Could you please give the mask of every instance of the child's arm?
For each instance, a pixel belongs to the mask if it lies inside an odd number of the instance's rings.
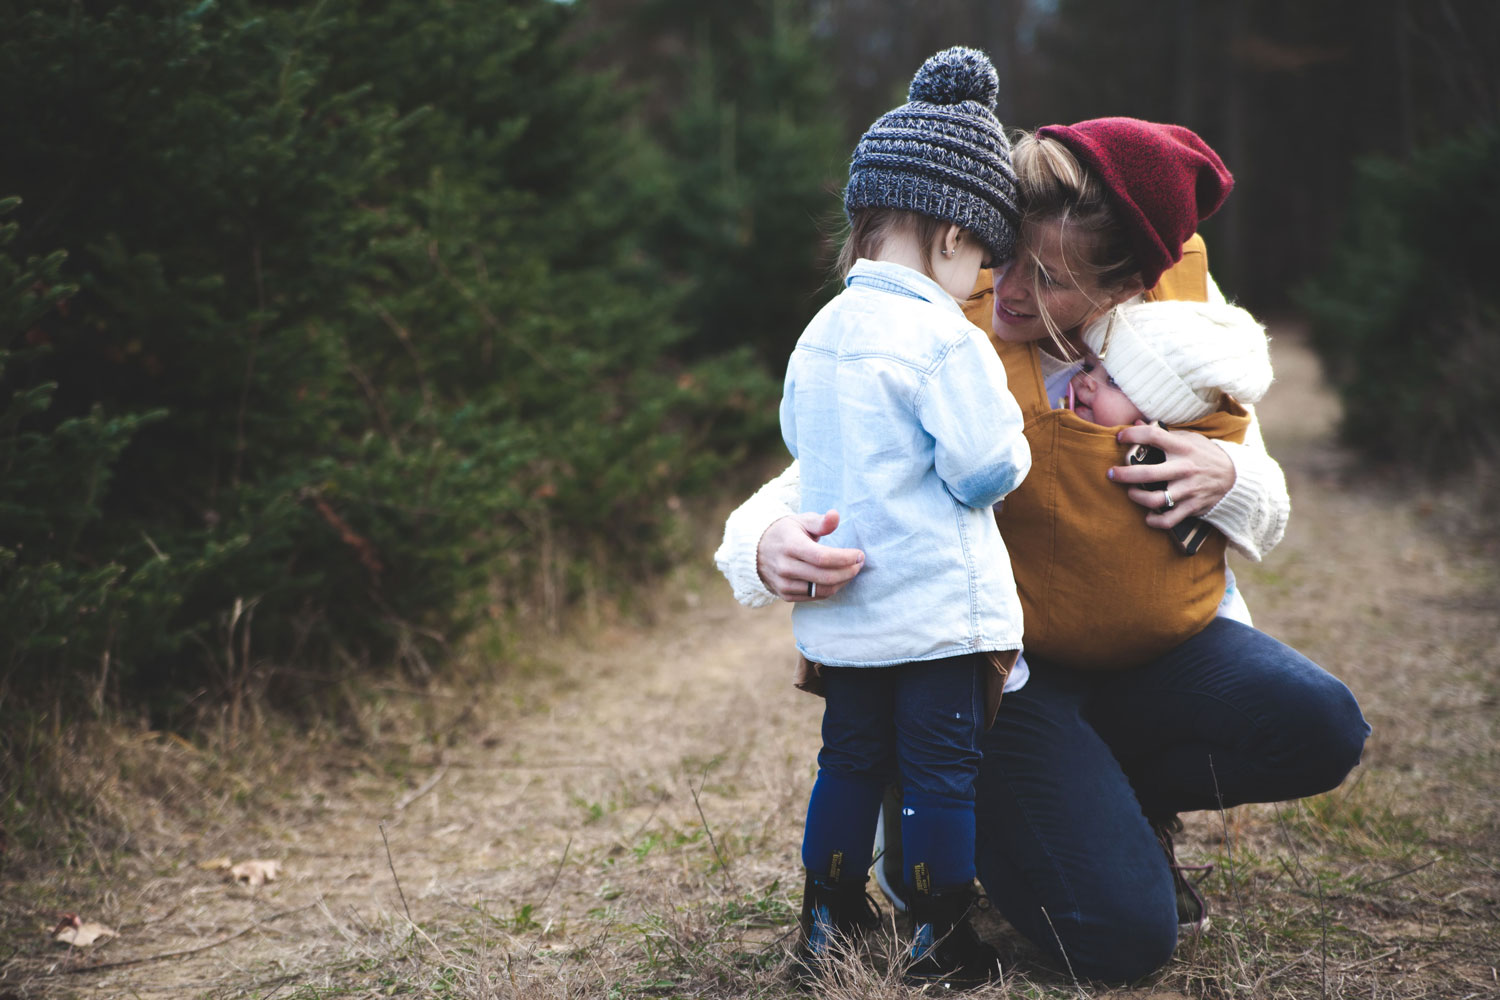
[[[1031,466],[1031,453],[1022,432],[1024,421],[1020,408],[1008,388],[1004,367],[994,350],[976,329],[957,340],[916,396],[916,410],[921,423],[934,440],[936,472],[957,500],[975,509],[993,506],[1019,485]]]

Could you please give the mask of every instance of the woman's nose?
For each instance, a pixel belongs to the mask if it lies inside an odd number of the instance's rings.
[[[1003,265],[995,268],[993,274],[995,295],[1005,298],[1014,299],[1018,297],[1018,293],[1026,288],[1025,282],[1021,280],[1021,272],[1025,269],[1013,260]]]

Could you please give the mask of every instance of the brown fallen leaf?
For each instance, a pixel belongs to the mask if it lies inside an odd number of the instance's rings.
[[[49,932],[55,942],[67,944],[73,947],[86,947],[98,940],[117,936],[117,932],[108,926],[95,922],[84,922],[76,913],[62,913],[59,923]]]
[[[257,887],[267,882],[276,880],[279,874],[280,862],[275,860],[266,860],[259,859],[243,861],[230,867],[230,874],[235,882],[252,887]]]

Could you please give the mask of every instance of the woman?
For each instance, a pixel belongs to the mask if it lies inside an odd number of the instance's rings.
[[[1201,903],[1173,863],[1170,835],[1179,812],[1309,796],[1337,786],[1357,762],[1369,729],[1347,687],[1295,651],[1253,628],[1227,569],[1223,615],[1167,653],[1129,670],[1084,672],[1037,660],[1013,670],[994,726],[984,735],[976,795],[976,870],[993,903],[1012,925],[1079,977],[1132,980],[1165,964],[1176,945],[1179,920],[1202,921]],[[1118,304],[1141,297],[1222,300],[1208,274],[1196,228],[1227,196],[1233,180],[1215,153],[1186,128],[1117,118],[1047,127],[1020,139],[1012,155],[1027,208],[1022,253],[970,296],[965,312],[990,331],[1027,419],[1034,457],[1048,426],[1047,408],[1076,369],[1080,330]],[[1221,530],[1233,548],[1257,560],[1280,540],[1289,506],[1283,479],[1254,425],[1241,446],[1150,426],[1126,428],[1119,440],[1161,447],[1167,461],[1148,467],[1117,466],[1108,473],[1143,508],[1145,524],[1160,530],[1197,515]],[[837,512],[802,513],[795,463],[730,516],[716,560],[743,604],[819,600],[835,595],[861,571],[862,553],[816,544],[837,526]],[[1025,566],[1011,539],[1025,539],[1031,526],[1003,512],[999,521],[1017,571],[1087,572],[1078,565]],[[1012,499],[1051,487],[1049,468],[1036,464]]]

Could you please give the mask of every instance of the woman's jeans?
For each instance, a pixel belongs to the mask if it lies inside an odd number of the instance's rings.
[[[1300,654],[1262,632],[1219,617],[1202,632],[1153,664],[1123,672],[1080,672],[1033,660],[1027,686],[1005,695],[996,723],[981,739],[983,758],[976,783],[976,864],[979,878],[996,907],[1012,925],[1079,977],[1127,982],[1165,965],[1176,945],[1177,921],[1172,876],[1147,817],[1165,818],[1179,812],[1300,798],[1335,788],[1358,762],[1369,729],[1348,687]]]
[[[810,799],[803,843],[803,864],[815,877],[830,882],[863,882],[868,874],[878,811],[887,785],[899,779],[903,788],[902,826],[906,881],[926,892],[969,886],[974,878],[974,784],[980,761],[978,742],[983,725],[985,672],[991,669],[983,656],[968,655],[887,667],[821,669],[826,696],[818,777]]]

